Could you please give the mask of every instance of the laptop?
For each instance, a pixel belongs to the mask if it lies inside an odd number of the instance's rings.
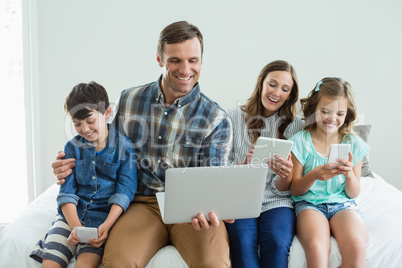
[[[259,217],[260,213],[266,176],[268,170],[267,166],[261,165],[236,165],[232,166],[197,167],[183,168],[171,168],[166,170],[165,185],[165,192],[158,192],[156,195],[164,224],[183,223],[187,223],[192,221],[199,213],[203,213],[209,221],[208,213],[213,212],[220,220],[224,220]]]

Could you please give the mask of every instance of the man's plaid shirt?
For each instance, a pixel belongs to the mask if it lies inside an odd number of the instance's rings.
[[[221,165],[226,164],[232,140],[232,132],[230,122],[225,112],[214,102],[200,92],[198,83],[190,93],[178,99],[169,108],[165,107],[164,98],[159,83],[161,76],[158,81],[142,86],[130,88],[122,92],[117,108],[114,122],[120,131],[132,139],[137,153],[138,179],[138,188],[137,193],[141,195],[153,195],[159,191],[164,191],[165,169],[173,167],[187,167]]]

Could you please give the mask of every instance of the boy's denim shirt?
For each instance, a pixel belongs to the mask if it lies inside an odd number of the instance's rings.
[[[125,212],[133,198],[137,189],[137,171],[136,158],[134,146],[131,140],[117,131],[113,126],[108,125],[109,132],[107,144],[103,150],[97,153],[95,148],[92,144],[82,137],[78,135],[68,142],[65,147],[65,159],[70,158],[76,159],[72,174],[65,178],[65,183],[61,185],[59,193],[57,197],[58,210],[60,214],[64,216],[60,208],[64,203],[74,203],[77,207],[78,216],[83,225],[87,227],[97,227],[106,220],[112,204],[118,204]]]

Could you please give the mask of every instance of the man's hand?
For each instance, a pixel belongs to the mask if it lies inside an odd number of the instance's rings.
[[[192,220],[192,224],[195,230],[198,231],[203,230],[201,229],[206,229],[206,230],[210,228],[210,226],[215,227],[219,227],[219,220],[217,216],[214,213],[210,212],[209,215],[210,222],[207,221],[206,217],[202,214],[198,214],[198,216]],[[232,223],[236,220],[226,220],[224,221],[228,223]]]
[[[74,168],[75,164],[75,160],[74,158],[66,159],[62,159],[65,155],[64,151],[59,151],[55,161],[52,164],[53,172],[56,176],[57,180],[57,184],[60,185],[64,183],[65,182],[64,178],[65,178],[72,173],[72,168]]]

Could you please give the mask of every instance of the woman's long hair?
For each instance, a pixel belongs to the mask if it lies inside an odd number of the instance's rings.
[[[279,115],[282,119],[282,122],[278,129],[278,135],[280,139],[286,139],[284,135],[287,126],[294,120],[296,113],[296,103],[298,99],[298,95],[299,89],[297,75],[292,65],[285,61],[277,60],[266,65],[261,71],[253,93],[244,106],[242,106],[242,110],[246,112],[246,116],[245,119],[248,130],[248,134],[253,144],[255,144],[256,140],[261,134],[262,129],[265,127],[265,118],[264,114],[265,108],[262,103],[261,97],[262,93],[264,80],[270,72],[279,71],[286,71],[291,74],[293,81],[293,85],[289,97],[279,110]]]

